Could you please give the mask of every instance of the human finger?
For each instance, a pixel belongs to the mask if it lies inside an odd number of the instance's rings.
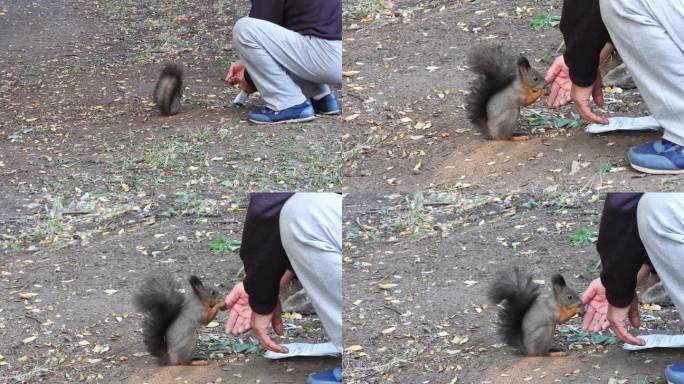
[[[581,300],[584,305],[587,305],[593,300],[597,293],[597,291],[593,284],[590,284],[581,295]],[[594,310],[593,306],[590,310]]]
[[[619,339],[620,339],[626,343],[634,345],[638,345],[642,346],[646,344],[644,340],[636,337],[627,331],[625,324],[621,322],[612,323],[613,328],[615,332]]]
[[[556,103],[560,87],[558,84],[552,82],[550,92],[548,97],[547,104],[554,107],[557,106]]]
[[[267,332],[263,329],[257,329],[255,328],[252,330],[259,341],[261,346],[265,348],[274,352],[282,353],[286,353],[288,352],[287,348],[281,345],[276,343],[268,336]]]
[[[545,82],[549,83],[553,82],[558,75],[563,69],[563,65],[556,59],[549,68],[545,77]]]
[[[274,330],[279,336],[283,336],[284,334],[284,328],[282,319],[280,315],[274,316],[274,317],[272,321],[272,326]]]
[[[609,123],[606,119],[594,113],[594,112],[589,104],[589,101],[585,99],[575,100],[576,107],[581,117],[590,122],[601,124],[605,125]]]
[[[595,316],[596,312],[594,308],[590,306],[589,306],[583,318],[583,319],[581,327],[583,330],[587,331],[589,330]]]
[[[238,285],[236,285],[230,292],[226,298],[225,300],[225,304],[227,308],[232,308],[237,303],[241,296],[241,291],[238,287]]]
[[[225,325],[225,333],[232,333],[236,325],[239,316],[237,312],[233,310],[231,310]]]
[[[640,315],[637,306],[633,304],[630,309],[629,313],[628,313],[630,324],[635,328],[639,328],[640,326]]]
[[[602,90],[602,86],[600,81],[598,81],[594,87],[592,91],[592,96],[594,101],[599,107],[603,107],[605,104],[603,95]]]
[[[241,317],[237,327],[237,332],[238,334],[242,334],[246,332],[250,327],[250,323],[249,318],[243,317]]]

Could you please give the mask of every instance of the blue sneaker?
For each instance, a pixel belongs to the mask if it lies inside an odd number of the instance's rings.
[[[667,366],[665,373],[665,378],[669,384],[684,384],[684,364],[680,363],[681,364],[672,364]]]
[[[628,159],[632,167],[637,170],[645,173],[654,174],[679,174],[684,173],[684,147],[671,142],[665,139],[661,139],[650,143],[631,148],[628,154]]]
[[[275,111],[267,107],[256,110],[249,113],[249,121],[258,124],[273,124],[290,123],[312,121],[315,117],[314,110],[310,101],[307,100],[301,104],[279,111]]]
[[[342,383],[342,375],[341,368],[337,368],[329,370],[311,374],[307,379],[306,384],[323,384]]]
[[[319,100],[316,100],[312,98],[310,99],[316,114],[323,115],[336,115],[340,114],[340,110],[338,102],[335,94],[331,92]]]

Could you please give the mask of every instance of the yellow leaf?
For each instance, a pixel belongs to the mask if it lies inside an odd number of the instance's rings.
[[[352,345],[346,348],[345,347],[345,352],[352,353],[361,351],[365,348],[363,346],[356,344],[357,345]]]

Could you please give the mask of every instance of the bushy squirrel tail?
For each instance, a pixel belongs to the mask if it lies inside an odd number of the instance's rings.
[[[184,296],[179,290],[179,283],[169,276],[150,276],[145,279],[143,284],[134,298],[134,303],[137,309],[146,316],[143,322],[143,336],[144,342],[150,355],[157,357],[162,364],[167,364],[169,360],[165,338],[166,333],[169,327],[174,323],[183,307],[184,300]]]
[[[505,51],[501,46],[493,47],[481,46],[473,49],[468,58],[468,64],[471,69],[478,77],[472,84],[469,94],[466,99],[466,104],[469,120],[484,133],[488,132],[487,125],[487,103],[493,96],[514,82],[517,75],[516,59]]]
[[[181,66],[173,63],[167,63],[163,68],[153,94],[155,103],[157,104],[162,114],[167,115],[171,115],[178,112],[173,110],[173,100],[180,97],[183,85],[183,70]]]
[[[523,319],[525,315],[539,296],[539,286],[533,282],[531,276],[521,271],[517,266],[512,269],[500,272],[496,277],[489,289],[488,295],[492,303],[497,304],[503,302],[503,308],[499,313],[499,332],[507,344],[517,348],[519,350],[523,350],[523,334],[522,327]]]

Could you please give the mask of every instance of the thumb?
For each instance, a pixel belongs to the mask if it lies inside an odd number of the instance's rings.
[[[226,308],[232,308],[237,302],[240,298],[240,291],[237,287],[234,287],[226,298],[225,301]]]
[[[583,304],[584,305],[588,305],[596,295],[597,292],[595,288],[591,285],[582,293],[581,300]]]
[[[563,69],[563,67],[558,61],[554,61],[554,62],[548,70],[545,79],[546,82],[549,83],[553,82],[558,75]]]

